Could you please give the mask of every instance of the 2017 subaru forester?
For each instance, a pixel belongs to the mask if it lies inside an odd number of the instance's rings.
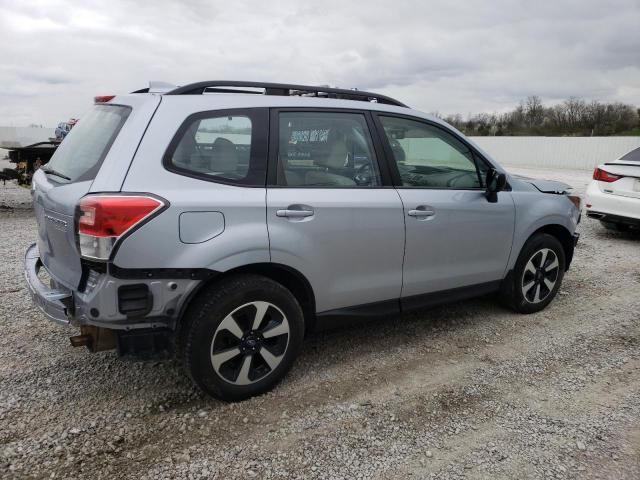
[[[39,238],[26,254],[25,273],[35,302],[50,319],[82,328],[71,342],[97,351],[116,347],[124,353],[139,349],[174,347],[194,381],[207,393],[226,400],[242,399],[268,390],[282,378],[298,354],[306,330],[329,320],[394,314],[434,304],[499,291],[515,311],[526,313],[542,310],[554,297],[572,258],[581,203],[563,184],[519,178],[506,173],[491,157],[446,123],[384,96],[368,92],[305,86],[243,82],[211,81],[174,88],[145,89],[122,97],[96,97],[96,105],[67,136],[48,165],[34,175],[32,189]],[[50,278],[48,285],[41,277],[45,270]]]

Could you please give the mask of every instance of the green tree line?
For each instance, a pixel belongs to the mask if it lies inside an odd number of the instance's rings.
[[[488,136],[584,136],[640,135],[640,109],[631,105],[620,103],[606,103],[595,101],[588,102],[582,99],[572,97],[559,104],[546,107],[538,96],[529,96],[513,110],[505,113],[483,113],[471,115],[465,120],[460,114],[445,116],[445,120],[467,135]]]

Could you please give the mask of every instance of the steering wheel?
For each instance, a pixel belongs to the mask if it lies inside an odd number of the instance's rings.
[[[453,187],[451,188],[459,187],[468,188],[472,186],[472,185],[467,184],[466,186],[465,184],[459,185],[457,183],[458,180],[464,179],[468,177],[473,173],[471,172],[462,172],[450,178],[447,182],[447,187]],[[476,178],[477,181],[477,177],[473,177]]]
[[[224,172],[221,176],[224,178],[232,180],[240,180],[244,179],[246,175],[242,175],[234,172]]]
[[[398,140],[394,138],[389,138],[389,143],[394,156],[397,163],[403,163],[406,159],[406,154],[402,146]]]
[[[357,185],[362,186],[367,186],[371,185],[372,179],[372,175],[371,162],[365,163],[356,168],[356,172],[353,179]]]

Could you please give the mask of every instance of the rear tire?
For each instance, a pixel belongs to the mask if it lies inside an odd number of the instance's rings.
[[[503,289],[503,296],[507,304],[515,311],[527,314],[537,312],[543,309],[552,301],[560,287],[564,275],[566,262],[564,250],[559,240],[554,236],[543,233],[539,233],[532,236],[524,245],[517,260],[514,268]]]
[[[275,386],[291,367],[300,350],[304,334],[304,321],[301,307],[290,291],[275,281],[256,275],[239,275],[212,285],[199,294],[185,315],[182,337],[182,359],[189,375],[199,388],[208,394],[225,401],[238,401],[266,392]]]

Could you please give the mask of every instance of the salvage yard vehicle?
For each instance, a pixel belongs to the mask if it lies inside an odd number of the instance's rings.
[[[269,390],[290,370],[307,330],[351,318],[397,314],[445,302],[496,292],[516,311],[529,314],[545,308],[555,296],[573,257],[581,201],[564,184],[513,177],[466,137],[438,118],[413,110],[393,98],[363,91],[268,83],[209,81],[173,88],[144,89],[128,95],[96,98],[96,105],[67,136],[48,165],[34,175],[32,190],[38,230],[37,242],[25,254],[25,275],[35,302],[51,321],[79,326],[82,332],[71,341],[97,351],[117,347],[121,354],[168,347],[178,355],[195,383],[207,393],[225,400],[240,400]]]
[[[55,140],[61,142],[76,124],[78,119],[71,118],[68,122],[60,122],[55,130]]]
[[[600,165],[594,170],[593,179],[587,189],[585,199],[586,213],[588,217],[599,220],[604,227],[611,230],[623,231],[632,230],[640,230],[640,146],[617,159]]]
[[[47,141],[37,143],[22,147],[15,146],[7,149],[10,162],[16,164],[16,168],[4,168],[2,174],[5,179],[16,179],[20,185],[30,185],[33,173],[39,168],[47,163],[53,155],[60,142],[54,141]]]

